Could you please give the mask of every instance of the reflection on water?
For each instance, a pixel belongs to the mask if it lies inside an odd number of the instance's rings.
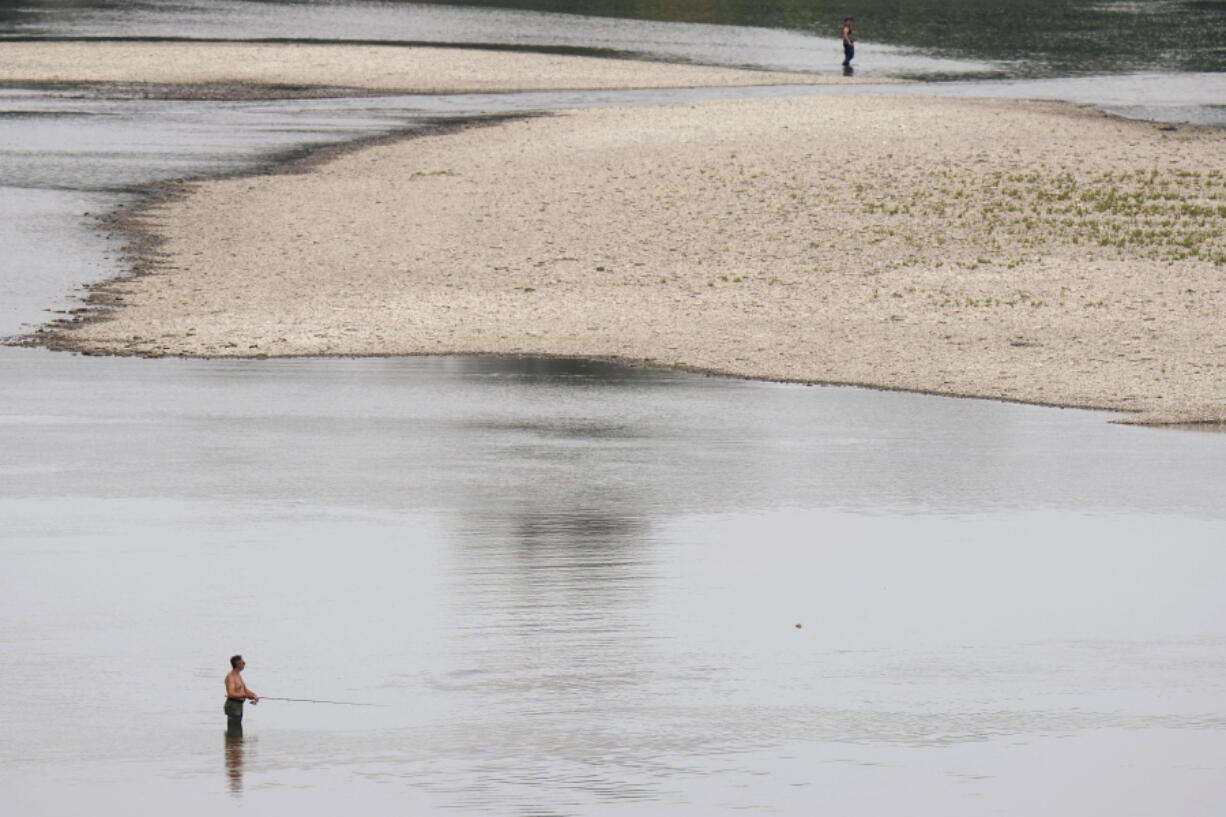
[[[245,745],[243,733],[240,725],[236,730],[228,728],[225,737],[224,767],[230,793],[235,796],[240,796],[243,792],[243,772]]]

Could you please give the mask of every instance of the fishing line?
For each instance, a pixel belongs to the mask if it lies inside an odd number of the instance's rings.
[[[364,703],[341,701],[314,699],[293,698],[283,697],[261,696],[259,700],[270,700],[294,702],[302,702],[320,704],[375,707],[384,707],[384,704]]]

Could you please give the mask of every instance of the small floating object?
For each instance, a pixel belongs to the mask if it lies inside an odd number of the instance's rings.
[[[796,623],[795,626],[796,629],[800,629],[802,628],[802,624],[800,623]]]

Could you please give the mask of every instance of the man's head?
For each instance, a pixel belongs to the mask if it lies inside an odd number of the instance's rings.
[[[848,17],[844,19],[843,23],[845,26],[850,25],[854,22],[854,18],[850,17]]]
[[[233,669],[241,669],[245,663],[241,655],[235,655],[230,658],[230,664]]]

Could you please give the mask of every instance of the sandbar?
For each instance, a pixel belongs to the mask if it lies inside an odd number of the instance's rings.
[[[127,221],[148,250],[139,274],[103,286],[94,313],[43,328],[38,343],[87,353],[221,357],[324,355],[495,354],[595,357],[759,379],[854,385],[1122,412],[1131,423],[1223,423],[1226,413],[1226,131],[1125,121],[1063,103],[859,95],[755,100],[575,111],[502,121],[367,146],[285,173],[183,184]]]
[[[473,93],[537,90],[580,90],[844,83],[858,82],[833,73],[826,75],[766,71],[598,57],[458,48],[299,43],[74,41],[17,41],[0,43],[0,82],[8,84],[33,83],[151,83],[190,87],[258,85],[263,86],[338,88],[409,94]]]

